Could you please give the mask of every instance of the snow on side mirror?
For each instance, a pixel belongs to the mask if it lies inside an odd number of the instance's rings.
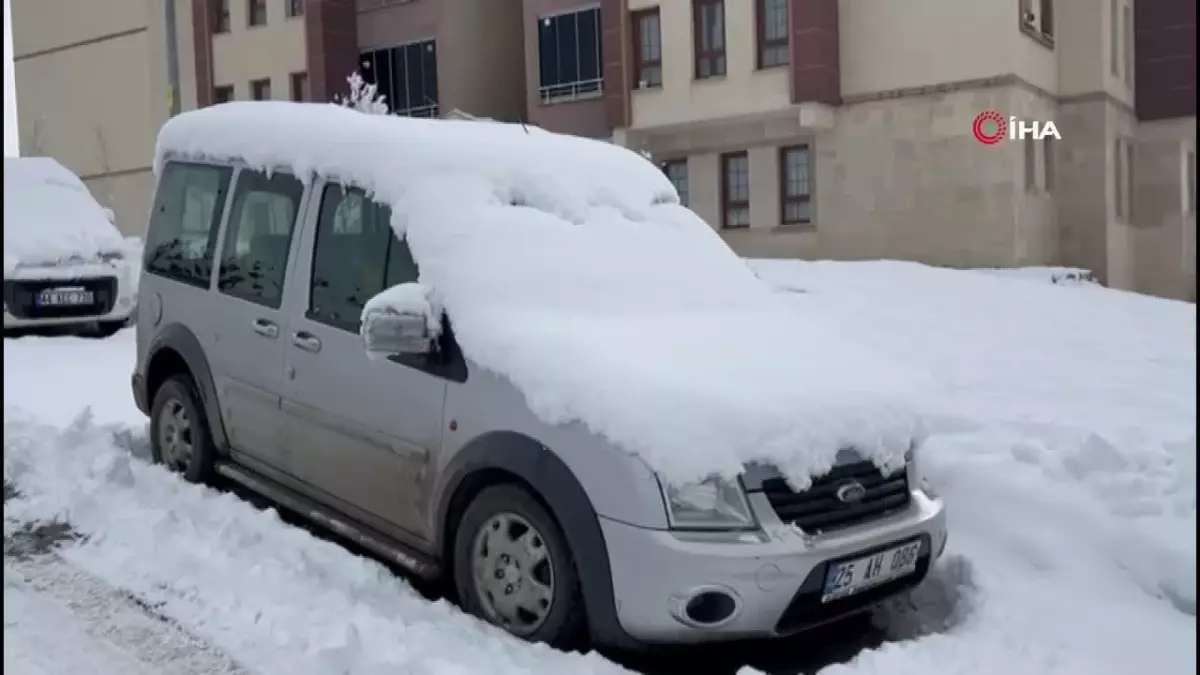
[[[115,212],[113,209],[105,207],[103,210],[105,215],[107,219],[110,223],[115,224],[116,217],[115,216]]]
[[[441,322],[441,311],[431,299],[430,288],[419,283],[405,283],[387,289],[373,297],[365,304],[361,317],[360,333],[368,356],[375,359],[408,354],[426,354],[431,352],[440,334]]]

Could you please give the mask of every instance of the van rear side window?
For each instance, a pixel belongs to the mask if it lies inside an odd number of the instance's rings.
[[[218,288],[223,293],[274,309],[280,307],[293,230],[300,209],[304,188],[301,182],[291,174],[276,172],[268,176],[265,172],[242,169],[237,178],[223,248]]]
[[[206,289],[211,281],[216,241],[232,170],[228,167],[172,162],[165,166],[160,180],[150,221],[145,249],[145,267],[147,271]]]

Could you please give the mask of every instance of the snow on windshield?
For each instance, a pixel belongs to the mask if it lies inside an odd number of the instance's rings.
[[[122,236],[78,177],[53,159],[42,157],[24,157],[4,159],[4,257],[6,274],[20,264],[50,264],[76,257],[89,260],[104,252],[121,251],[125,245]]]
[[[263,169],[289,168],[305,181],[315,174],[357,185],[391,207],[396,234],[407,237],[425,283],[449,314],[464,353],[476,365],[509,378],[541,420],[554,425],[575,421],[638,455],[670,481],[685,482],[714,474],[735,475],[748,460],[774,463],[800,486],[832,465],[838,450],[852,446],[884,467],[897,467],[920,433],[920,414],[907,403],[927,380],[855,347],[838,325],[795,314],[733,254],[709,226],[684,207],[663,172],[637,154],[611,144],[505,124],[370,116],[334,105],[244,101],[187,113],[170,120],[160,132],[156,170],[170,157],[238,159]]]

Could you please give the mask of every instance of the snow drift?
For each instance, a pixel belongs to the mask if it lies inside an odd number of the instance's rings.
[[[124,253],[127,246],[119,231],[109,220],[104,208],[96,201],[79,178],[56,161],[45,157],[22,157],[4,159],[4,267],[6,275],[19,265],[51,265],[73,258],[89,261],[104,253]]]

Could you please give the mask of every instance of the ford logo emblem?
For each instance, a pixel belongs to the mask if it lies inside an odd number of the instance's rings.
[[[838,487],[835,494],[838,500],[844,503],[856,503],[862,500],[866,495],[866,488],[856,481],[848,481]]]

